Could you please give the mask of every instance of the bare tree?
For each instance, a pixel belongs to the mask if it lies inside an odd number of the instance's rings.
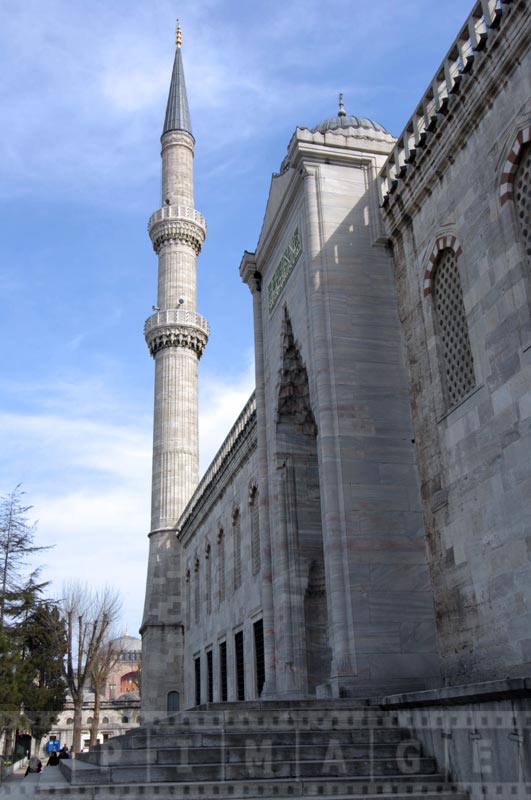
[[[118,661],[123,651],[116,644],[115,640],[108,635],[103,642],[94,660],[91,670],[92,686],[94,690],[94,707],[90,733],[90,746],[96,745],[100,718],[101,696],[110,673]]]
[[[72,699],[74,708],[73,743],[72,747],[75,753],[80,751],[81,745],[83,694],[89,684],[92,674],[92,670],[104,646],[106,635],[117,618],[120,610],[122,601],[117,591],[108,587],[99,592],[93,592],[87,585],[72,583],[65,587],[63,601],[63,615],[66,623],[67,639],[67,654],[65,662],[65,676]]]

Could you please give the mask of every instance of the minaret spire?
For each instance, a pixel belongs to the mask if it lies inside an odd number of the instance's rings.
[[[181,51],[182,35],[178,24],[174,64],[162,137],[162,206],[151,216],[148,228],[153,247],[158,256],[158,283],[157,302],[145,325],[145,339],[155,363],[155,386],[150,546],[144,615],[142,629],[144,657],[142,675],[142,713],[144,722],[165,715],[169,709],[175,710],[176,698],[182,697],[183,620],[181,610],[181,545],[175,533],[178,521],[198,482],[198,414],[197,383],[198,361],[206,346],[209,330],[207,321],[196,312],[196,260],[205,238],[206,226],[204,218],[194,207],[193,157],[195,143],[191,128]]]
[[[176,39],[176,48],[172,75],[163,129],[163,135],[172,130],[179,130],[187,132],[192,136],[192,130],[187,95],[181,51],[182,37],[181,25],[177,20]]]

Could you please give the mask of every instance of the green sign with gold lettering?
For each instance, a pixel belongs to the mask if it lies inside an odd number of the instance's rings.
[[[282,291],[302,252],[302,242],[300,226],[297,226],[293,233],[291,238],[270,281],[268,285],[268,290],[269,312],[272,311]]]

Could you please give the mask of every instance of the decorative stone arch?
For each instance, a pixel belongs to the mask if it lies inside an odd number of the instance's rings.
[[[303,697],[315,695],[319,686],[330,679],[330,653],[327,624],[319,625],[318,632],[314,627],[315,620],[328,620],[327,594],[317,598],[310,609],[305,599],[310,562],[317,562],[321,571],[325,573],[321,503],[321,481],[318,446],[318,427],[312,406],[309,374],[302,356],[302,349],[295,336],[288,310],[285,305],[280,334],[280,360],[278,376],[275,439],[276,468],[273,489],[277,498],[271,523],[276,535],[272,543],[275,631],[276,689],[283,693]],[[311,653],[316,650],[325,654],[323,658],[313,659]],[[290,614],[285,613],[285,598],[289,598]],[[307,321],[303,319],[300,323],[303,329]]]
[[[277,411],[277,424],[283,422],[291,422],[299,432],[313,437],[317,436],[317,427],[310,402],[308,374],[293,333],[291,321],[286,307],[284,307],[284,318],[282,322],[281,349],[281,356],[282,360],[279,375]]]
[[[522,151],[525,146],[531,142],[531,124],[527,124],[516,134],[506,160],[504,164],[500,180],[500,186],[499,190],[500,196],[500,202],[502,206],[509,201],[512,201],[514,197],[514,183]]]
[[[427,266],[424,274],[423,287],[423,292],[425,299],[433,294],[433,279],[436,266],[440,253],[446,249],[452,249],[458,260],[462,253],[462,248],[457,238],[454,234],[445,234],[437,237],[429,257]]]

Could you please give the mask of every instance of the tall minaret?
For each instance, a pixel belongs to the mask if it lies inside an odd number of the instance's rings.
[[[142,713],[144,721],[165,716],[168,710],[175,710],[177,695],[182,699],[182,666],[183,638],[182,631],[180,546],[176,536],[176,526],[180,516],[198,483],[198,426],[197,365],[208,340],[208,322],[196,312],[196,260],[205,238],[206,227],[204,218],[194,207],[193,164],[195,139],[192,134],[181,52],[181,30],[178,24],[175,58],[162,136],[162,207],[151,216],[148,228],[153,247],[158,256],[158,284],[157,305],[145,325],[145,338],[155,362],[154,424],[150,547],[144,615],[141,631],[143,643],[142,686]]]

